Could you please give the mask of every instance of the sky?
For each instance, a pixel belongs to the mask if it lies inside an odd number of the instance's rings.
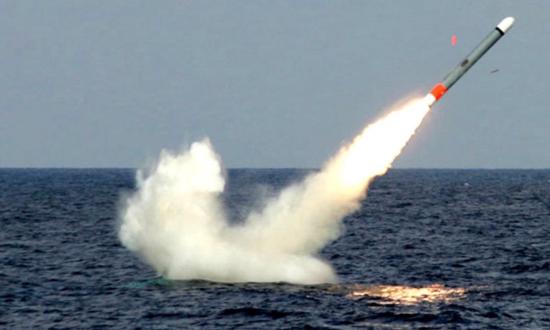
[[[424,95],[469,53],[503,17],[516,16],[516,24],[446,95],[427,118],[394,166],[400,168],[550,168],[550,95],[548,85],[550,74],[550,1],[450,1],[434,0],[412,1],[113,1],[48,1],[0,0],[0,167],[139,167],[155,159],[163,148],[178,151],[196,140],[209,137],[227,168],[318,168],[365,125],[381,116],[393,104],[413,95]],[[457,36],[456,47],[451,45],[452,34]]]

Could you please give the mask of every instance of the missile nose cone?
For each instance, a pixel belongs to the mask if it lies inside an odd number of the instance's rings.
[[[497,27],[502,33],[506,33],[511,27],[514,23],[515,20],[514,17],[506,17],[508,18],[504,18],[497,26]]]

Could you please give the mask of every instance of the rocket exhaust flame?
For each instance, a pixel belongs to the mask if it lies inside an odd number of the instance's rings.
[[[306,177],[302,182],[285,188],[260,211],[252,212],[241,225],[230,225],[224,213],[220,198],[225,182],[221,163],[208,140],[194,143],[190,149],[177,156],[163,151],[157,165],[146,175],[139,171],[137,177],[137,191],[128,197],[120,213],[121,221],[119,236],[124,246],[138,254],[159,273],[170,279],[201,279],[222,282],[286,282],[304,284],[335,282],[337,278],[331,266],[317,255],[326,244],[339,236],[342,217],[357,210],[371,180],[387,171],[429,111],[429,107],[424,99],[415,99],[368,126],[349,145],[342,148],[321,170]]]

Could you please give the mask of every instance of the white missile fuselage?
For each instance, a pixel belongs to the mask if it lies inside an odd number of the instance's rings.
[[[426,101],[430,107],[442,97],[466,72],[511,28],[515,20],[513,17],[507,17],[500,22],[480,43],[477,47],[474,48],[472,52],[451,71],[449,72],[441,82],[437,83],[425,97]]]

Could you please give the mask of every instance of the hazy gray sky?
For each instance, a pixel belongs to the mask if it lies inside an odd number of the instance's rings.
[[[550,107],[548,81],[550,74],[550,1],[177,1],[0,1],[0,167],[136,167],[156,157],[162,148],[175,149],[208,135],[228,167],[318,167],[346,141],[395,102],[412,93],[424,94],[463,58],[503,17],[515,16],[517,20],[512,30],[440,101],[396,163],[397,167],[550,168]],[[454,33],[459,39],[454,48],[449,40]]]

